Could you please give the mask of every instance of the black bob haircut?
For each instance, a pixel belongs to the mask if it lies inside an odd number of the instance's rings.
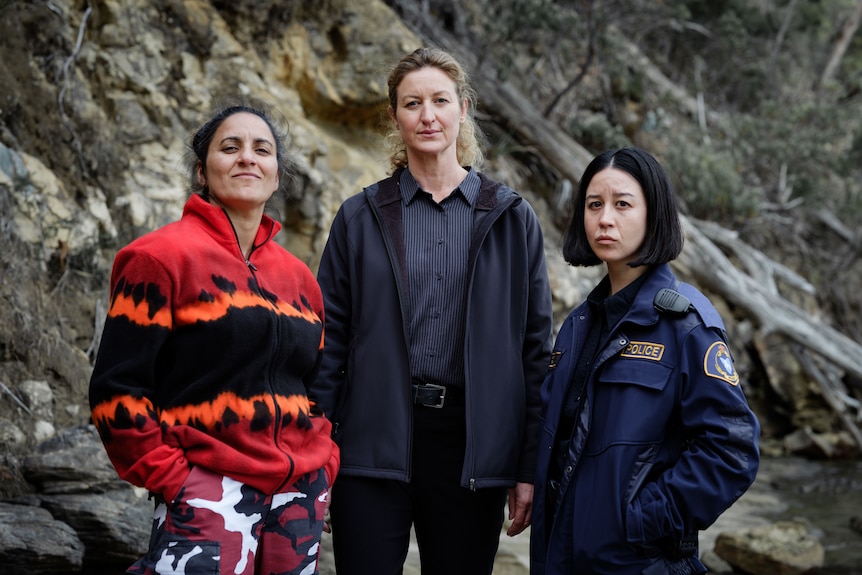
[[[653,156],[639,148],[623,148],[605,151],[593,159],[587,167],[579,183],[577,192],[573,200],[572,215],[563,237],[562,254],[566,262],[573,266],[593,266],[602,263],[592,250],[587,239],[584,224],[586,191],[595,175],[606,168],[613,168],[625,172],[637,181],[641,187],[646,201],[647,209],[646,237],[635,259],[627,265],[633,267],[666,263],[674,259],[681,253],[684,241],[674,188],[667,173]]]

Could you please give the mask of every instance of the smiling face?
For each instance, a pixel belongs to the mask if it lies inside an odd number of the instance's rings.
[[[611,268],[626,264],[634,260],[640,249],[646,236],[647,210],[646,200],[640,184],[626,172],[610,167],[595,174],[586,191],[585,202],[584,225],[589,244],[595,254]]]
[[[217,129],[208,147],[205,166],[198,166],[198,177],[202,185],[207,186],[210,194],[216,202],[231,213],[247,212],[251,210],[260,210],[279,186],[279,170],[275,138],[267,123],[261,118],[251,113],[241,112],[227,117]]]
[[[452,79],[440,69],[432,66],[425,66],[405,75],[397,89],[397,109],[389,108],[389,113],[398,128],[406,147],[408,158],[424,155],[454,158],[457,163],[457,152],[456,143],[461,124],[465,120],[467,111],[467,99],[458,99],[456,86]]]

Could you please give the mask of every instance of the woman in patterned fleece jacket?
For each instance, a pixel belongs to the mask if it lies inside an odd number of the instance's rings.
[[[90,386],[91,413],[109,456],[121,478],[151,491],[157,503],[149,552],[126,572],[139,574],[160,573],[210,574],[315,573],[326,499],[338,467],[338,451],[330,437],[331,425],[307,395],[307,387],[318,371],[323,343],[323,305],[320,290],[309,268],[273,240],[281,225],[264,213],[265,204],[279,187],[284,163],[283,136],[263,111],[240,105],[219,111],[193,138],[191,167],[192,193],[179,220],[132,242],[118,253],[112,270],[110,307]]]

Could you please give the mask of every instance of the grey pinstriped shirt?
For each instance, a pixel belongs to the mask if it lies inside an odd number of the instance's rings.
[[[467,279],[467,261],[473,222],[473,213],[480,189],[480,178],[472,168],[458,187],[438,205],[428,193],[422,190],[407,168],[400,176],[406,257],[409,282],[409,349],[411,377],[431,383],[463,387],[465,377],[463,360]]]

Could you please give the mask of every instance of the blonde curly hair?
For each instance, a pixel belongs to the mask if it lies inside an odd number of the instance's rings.
[[[456,143],[457,158],[460,165],[478,169],[485,158],[479,142],[481,131],[475,121],[476,95],[474,90],[470,87],[467,73],[454,57],[441,49],[424,47],[402,57],[393,67],[388,77],[388,86],[389,104],[393,113],[397,108],[397,88],[407,74],[424,67],[435,67],[444,72],[455,84],[459,105],[465,98],[468,102],[467,117],[460,128]],[[403,138],[394,122],[390,122],[384,139],[390,152],[390,163],[393,171],[398,168],[406,167],[408,163],[406,148]]]

